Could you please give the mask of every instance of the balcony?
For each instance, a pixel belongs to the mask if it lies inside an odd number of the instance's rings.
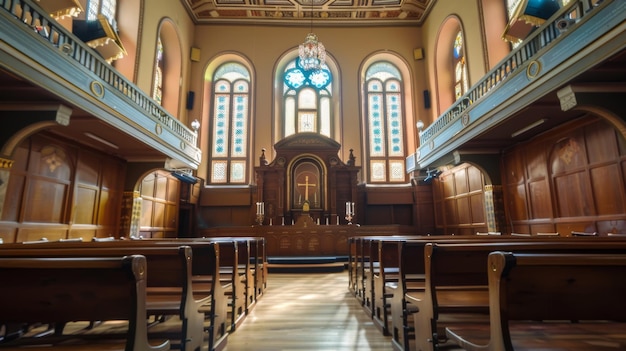
[[[53,19],[32,0],[0,0],[0,91],[0,112],[2,116],[0,138],[5,146],[0,152],[0,156],[10,157],[12,151],[11,147],[26,135],[44,129],[60,136],[133,162],[159,162],[175,160],[174,164],[179,168],[197,169],[201,159],[201,152],[197,145],[197,132],[187,127],[165,110],[150,97],[116,71],[102,55],[84,43]]]
[[[407,168],[411,171],[473,161],[494,168],[492,174],[499,174],[498,163],[499,155],[502,150],[564,123],[580,117],[583,113],[573,107],[590,98],[597,104],[607,106],[624,119],[624,108],[615,102],[624,98],[626,75],[626,0],[574,0],[557,12],[541,26],[537,28],[514,50],[430,125],[420,133],[420,145],[416,153],[407,159]]]

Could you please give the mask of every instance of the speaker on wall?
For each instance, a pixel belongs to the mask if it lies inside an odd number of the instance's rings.
[[[187,97],[186,106],[187,110],[192,110],[193,108],[195,96],[195,92],[191,91],[189,91],[187,95]]]
[[[199,48],[193,47],[192,47],[190,51],[190,60],[194,62],[198,62],[200,61],[201,51]]]
[[[416,60],[420,60],[424,58],[424,53],[423,48],[415,48],[413,52],[415,61]]]
[[[430,93],[429,90],[425,90],[423,91],[424,103],[424,108],[426,109],[430,109],[431,105],[430,97]]]

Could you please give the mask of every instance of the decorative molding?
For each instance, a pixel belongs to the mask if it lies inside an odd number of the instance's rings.
[[[0,169],[11,169],[14,163],[14,160],[10,160],[5,158],[1,158],[0,156]]]

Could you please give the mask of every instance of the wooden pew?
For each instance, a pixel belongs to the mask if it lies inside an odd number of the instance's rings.
[[[227,332],[233,332],[244,320],[249,308],[254,302],[253,274],[250,265],[250,237],[211,237],[209,238],[143,238],[132,240],[130,242],[141,242],[162,245],[189,245],[193,248],[196,243],[211,242],[217,243],[220,247],[219,270],[220,284],[227,299],[228,312],[230,316]],[[213,276],[194,275],[193,282],[196,291],[203,292],[206,286],[212,286]]]
[[[538,344],[542,345],[542,349],[565,349],[569,347],[561,345],[563,340],[551,339],[550,328],[561,327],[569,321],[575,321],[578,328],[585,323],[591,321],[602,322],[618,321],[623,323],[611,329],[611,323],[600,325],[601,330],[609,335],[616,330],[618,335],[623,334],[626,320],[626,306],[624,299],[626,292],[626,254],[548,254],[514,253],[497,251],[489,254],[488,263],[485,269],[489,278],[490,319],[486,344],[479,344],[469,341],[472,337],[477,338],[475,327],[469,335],[462,335],[448,328],[445,333],[454,341],[466,350],[513,351],[515,346],[524,349],[533,349]],[[540,337],[536,332],[531,339],[512,338],[515,328],[521,325],[525,327],[536,325],[543,329]],[[582,344],[581,349],[589,348],[588,344]],[[617,344],[613,342],[611,348],[617,348]],[[559,323],[545,323],[548,321],[559,321]]]
[[[626,251],[626,240],[580,240],[580,238],[561,239],[511,241],[468,243],[428,243],[425,247],[425,291],[423,296],[405,295],[407,301],[414,304],[418,310],[414,315],[416,350],[435,350],[447,341],[445,331],[446,327],[459,320],[482,322],[486,321],[489,313],[489,299],[486,266],[489,253],[496,251],[532,252],[553,253],[617,253]]]
[[[192,285],[192,250],[190,246],[170,245],[153,245],[138,241],[118,241],[116,242],[82,242],[60,243],[45,243],[34,245],[22,245],[18,244],[4,245],[0,248],[0,257],[77,257],[89,255],[89,257],[111,257],[138,254],[146,256],[149,271],[153,273],[147,277],[147,297],[146,301],[148,316],[155,316],[156,321],[161,317],[174,316],[180,318],[180,323],[174,323],[170,329],[156,322],[149,330],[150,335],[159,335],[172,339],[180,340],[180,347],[182,351],[201,350],[204,342],[204,323],[206,311],[201,311],[200,308],[218,298],[220,290],[215,284],[199,298]],[[217,248],[214,243],[205,243],[208,250],[213,252],[213,257],[217,256]],[[208,342],[215,344],[214,339],[216,335],[211,335]],[[215,309],[219,309],[221,302],[215,302]],[[225,347],[225,340],[218,340],[222,343],[221,348]],[[213,270],[219,269],[218,264]],[[223,335],[220,339],[226,339]]]
[[[0,258],[0,324],[11,323],[65,323],[78,320],[123,320],[128,321],[129,328],[119,341],[107,339],[74,340],[71,335],[55,335],[50,337],[32,338],[18,338],[8,343],[0,344],[2,348],[20,349],[18,345],[25,345],[24,350],[36,351],[45,350],[63,351],[68,350],[84,350],[166,351],[170,349],[170,342],[166,341],[157,346],[149,345],[146,322],[146,292],[147,268],[146,257],[137,255],[116,258]]]

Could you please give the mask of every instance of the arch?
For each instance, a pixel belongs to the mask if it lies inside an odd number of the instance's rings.
[[[359,117],[362,151],[362,164],[368,164],[370,160],[367,152],[369,145],[367,140],[368,130],[367,119],[368,103],[366,95],[367,93],[367,71],[375,64],[381,62],[388,62],[399,72],[401,79],[401,94],[403,101],[403,136],[404,158],[409,150],[415,149],[419,143],[417,139],[418,135],[414,127],[418,119],[415,114],[414,102],[413,83],[412,76],[409,63],[398,53],[390,51],[380,51],[371,54],[363,60],[359,69],[360,105],[360,119]],[[363,180],[371,178],[371,170],[367,167],[361,169]]]
[[[288,211],[295,209],[303,209],[305,200],[309,200],[311,209],[318,209],[327,210],[329,205],[327,195],[327,185],[326,178],[328,173],[324,161],[314,154],[305,153],[299,155],[290,162],[287,167]],[[308,184],[316,183],[316,189],[312,190],[306,185],[302,188],[299,184],[307,184],[306,176],[313,176],[317,177],[316,181],[309,178]],[[310,194],[313,198],[307,198],[307,196],[301,194]],[[300,181],[303,177],[304,182]]]
[[[233,181],[228,174],[225,181],[220,181],[213,184],[222,185],[233,185],[246,186],[254,179],[253,175],[252,158],[254,142],[254,126],[256,122],[254,116],[254,80],[253,67],[249,59],[241,54],[233,52],[220,54],[209,61],[205,69],[204,74],[202,107],[203,129],[207,138],[201,140],[201,147],[205,154],[209,155],[200,167],[201,171],[208,183],[213,183],[212,176],[216,173],[210,170],[215,166],[214,158],[220,156],[228,172],[232,173],[232,166],[240,170],[238,180]],[[217,94],[221,94],[230,99],[227,105],[233,104],[244,109],[243,113],[236,113],[234,107],[232,109],[225,107],[227,121],[233,126],[236,118],[245,124],[241,127],[239,151],[234,150],[232,144],[230,151],[226,150],[224,155],[216,155],[215,140],[215,119],[216,109],[220,108],[220,104],[215,101]],[[227,90],[215,91],[217,85],[227,88]],[[231,71],[223,71],[228,67]],[[238,103],[236,99],[243,99]]]
[[[276,62],[273,75],[274,79],[273,101],[272,136],[272,145],[286,137],[284,132],[285,128],[284,113],[284,95],[283,91],[284,83],[283,79],[284,73],[287,68],[298,56],[298,47],[295,47],[282,54]],[[326,65],[332,77],[329,90],[331,91],[330,97],[320,103],[328,105],[331,117],[329,127],[330,131],[328,136],[332,139],[341,142],[342,131],[341,114],[341,73],[338,65],[335,59],[328,51],[326,54]]]
[[[438,110],[436,114],[439,115],[456,101],[453,88],[455,81],[454,70],[452,69],[453,55],[452,49],[457,33],[461,32],[464,37],[464,32],[460,18],[455,15],[451,15],[444,21],[439,30],[435,46],[435,57],[434,64],[435,80],[436,100],[437,98],[436,106]],[[466,50],[464,44],[462,54],[467,60]]]
[[[157,40],[154,44],[155,51],[157,49],[159,37],[163,46],[162,97],[161,105],[173,115],[179,118],[179,109],[181,92],[180,81],[182,74],[182,46],[175,22],[168,18],[163,18],[159,24]],[[153,73],[153,77],[157,74],[156,72],[157,68],[155,64]],[[153,78],[152,88],[153,92],[155,87]],[[155,52],[153,58],[158,54]]]

